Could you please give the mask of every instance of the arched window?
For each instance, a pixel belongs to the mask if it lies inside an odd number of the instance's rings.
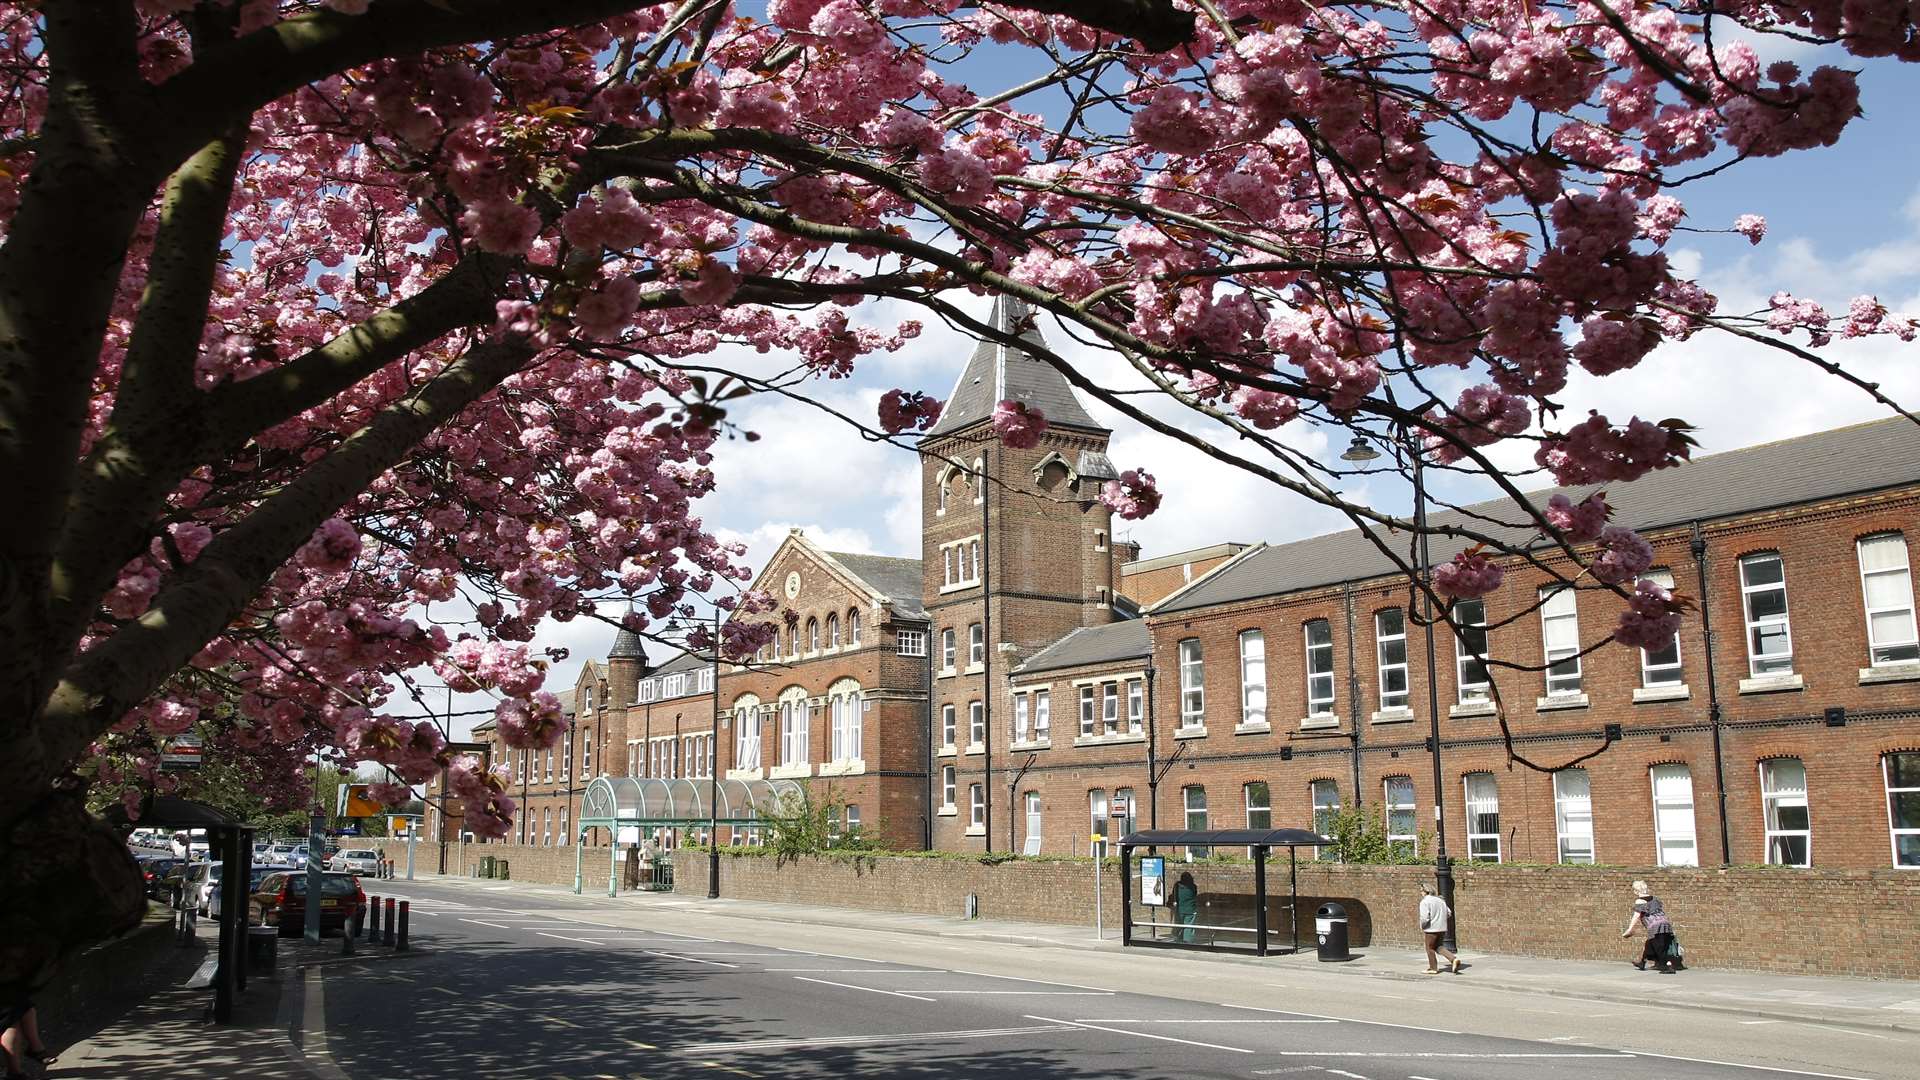
[[[733,767],[740,769],[757,769],[761,767],[760,752],[760,703],[757,695],[745,694],[736,699],[733,708],[736,743]]]
[[[833,761],[848,761],[860,759],[862,755],[863,704],[860,695],[860,683],[851,679],[843,679],[834,683],[828,690],[830,725],[829,759]]]
[[[828,649],[837,649],[840,644],[840,626],[838,614],[831,614],[827,617],[826,628],[826,644]]]
[[[820,645],[819,625],[817,619],[809,617],[806,624],[806,630],[807,652],[811,654],[818,652]]]
[[[849,647],[858,647],[861,643],[861,621],[858,609],[850,609],[847,616],[847,635]]]
[[[973,470],[970,479],[970,485],[973,491],[973,501],[976,505],[983,501],[985,485],[984,480],[984,461],[982,457],[975,457],[973,464]]]
[[[784,690],[780,696],[778,710],[781,740],[781,761],[783,765],[803,765],[809,761],[809,707],[804,690],[796,686]]]

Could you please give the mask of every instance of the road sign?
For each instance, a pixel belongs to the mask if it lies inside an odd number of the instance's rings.
[[[338,788],[336,816],[345,819],[371,818],[381,816],[384,812],[384,807],[368,795],[369,784],[345,784]]]
[[[169,771],[180,769],[198,768],[202,762],[204,746],[202,741],[196,734],[184,733],[167,738],[160,746],[160,758],[163,769]]]
[[[1127,797],[1122,795],[1114,795],[1110,803],[1109,817],[1115,819],[1125,819],[1131,816],[1129,812],[1129,801]]]

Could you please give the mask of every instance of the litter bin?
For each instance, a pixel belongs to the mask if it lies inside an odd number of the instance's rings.
[[[1316,928],[1318,959],[1323,962],[1350,959],[1349,942],[1349,922],[1344,907],[1338,903],[1328,902],[1317,909]]]

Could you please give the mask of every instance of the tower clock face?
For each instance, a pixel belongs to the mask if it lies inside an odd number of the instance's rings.
[[[785,580],[784,587],[785,595],[790,599],[797,597],[801,586],[801,579],[798,571],[790,571]]]

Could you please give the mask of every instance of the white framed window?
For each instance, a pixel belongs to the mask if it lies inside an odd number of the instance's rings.
[[[1696,833],[1693,787],[1689,768],[1686,764],[1668,763],[1653,766],[1650,770],[1652,789],[1657,864],[1663,866],[1695,866],[1699,864]]]
[[[927,640],[925,631],[901,629],[896,633],[897,647],[897,655],[913,657],[925,657]]]
[[[1779,553],[1760,553],[1743,557],[1740,562],[1743,603],[1746,623],[1750,673],[1756,677],[1792,673],[1792,648],[1787,597],[1784,581],[1784,566]]]
[[[1260,725],[1266,723],[1266,674],[1264,636],[1260,630],[1246,630],[1239,635],[1239,656],[1243,725]]]
[[[1333,648],[1333,638],[1329,621],[1325,619],[1315,619],[1307,622],[1304,627],[1307,695],[1307,713],[1310,718],[1333,715],[1335,701],[1335,682]]]
[[[1862,578],[1871,665],[1876,666],[1920,661],[1920,637],[1917,633],[1907,547],[1903,533],[1890,532],[1863,537],[1856,543]]]
[[[1082,737],[1091,737],[1096,733],[1095,718],[1095,689],[1091,684],[1079,687],[1079,732]]]
[[[1543,642],[1546,665],[1546,691],[1548,696],[1574,695],[1581,692],[1582,679],[1576,591],[1566,587],[1549,587],[1541,590],[1542,604],[1540,610],[1543,629]]]
[[[847,642],[850,647],[859,647],[861,643],[861,615],[857,609],[850,609],[847,615]]]
[[[1114,841],[1115,837],[1108,835],[1107,819],[1109,808],[1106,790],[1102,788],[1095,788],[1088,791],[1088,802],[1090,822],[1089,836],[1097,835],[1106,836],[1107,842]],[[1098,845],[1097,854],[1103,857],[1106,853],[1107,843],[1103,842]]]
[[[553,822],[553,814],[552,809],[542,811],[542,846],[552,846]]]
[[[1036,739],[1044,741],[1050,740],[1050,690],[1039,690],[1034,695],[1034,731]]]
[[[572,774],[574,734],[570,729],[564,734],[560,778],[562,782],[570,782]]]
[[[1595,859],[1590,777],[1585,769],[1569,768],[1554,773],[1553,785],[1559,862],[1591,864]]]
[[[742,769],[760,769],[760,745],[761,729],[757,698],[744,698],[736,704],[734,715],[736,743],[734,767]]]
[[[1251,830],[1272,829],[1272,821],[1270,791],[1268,783],[1264,781],[1252,781],[1245,784],[1243,788],[1246,816],[1246,827]]]
[[[645,703],[655,700],[657,693],[657,680],[648,679],[639,684],[637,697],[640,702]]]
[[[700,692],[705,693],[711,692],[713,688],[714,669],[709,666],[700,670],[697,677],[697,687]]]
[[[1679,645],[1679,637],[1677,631],[1672,638],[1658,649],[1641,649],[1642,686],[1646,688],[1680,685],[1684,683],[1684,674]],[[1642,578],[1670,591],[1676,587],[1672,572],[1664,569],[1653,569],[1644,574]]]
[[[1884,785],[1887,793],[1893,865],[1899,868],[1920,868],[1920,752],[1891,752],[1882,757]]]
[[[984,828],[986,806],[984,789],[982,784],[970,784],[970,823],[973,828],[980,829]]]
[[[1141,734],[1144,726],[1144,696],[1142,680],[1135,679],[1127,681],[1127,704],[1128,730],[1130,734]]]
[[[943,586],[951,586],[955,580],[955,572],[956,550],[952,547],[942,547],[943,567]]]
[[[1040,854],[1044,833],[1041,797],[1038,792],[1030,790],[1023,793],[1023,801],[1025,813],[1025,823],[1024,842],[1022,850],[1023,854]]]
[[[977,747],[984,745],[986,729],[985,724],[984,704],[980,701],[972,701],[968,703],[970,722],[970,745]]]
[[[806,626],[807,650],[808,654],[814,654],[819,652],[821,642],[820,635],[820,627],[817,618],[810,617],[807,621]]]
[[[950,673],[954,671],[956,666],[956,631],[952,628],[947,628],[942,631],[941,646],[941,658],[942,670]]]
[[[1102,732],[1107,735],[1118,735],[1120,728],[1119,704],[1120,696],[1118,683],[1107,683],[1102,686]]]
[[[977,585],[981,579],[980,540],[977,536],[948,542],[941,545],[943,572],[942,591],[955,590]]]
[[[956,735],[956,706],[949,703],[941,706],[941,727],[942,747],[949,749],[954,748]]]
[[[1030,696],[1026,694],[1015,694],[1012,699],[1013,713],[1013,742],[1024,743],[1028,741],[1030,725]]]
[[[554,751],[550,746],[546,752],[545,770],[544,781],[551,782],[554,778],[554,773],[553,769],[554,759]]]
[[[1199,785],[1191,785],[1182,788],[1185,828],[1191,831],[1208,829],[1207,799],[1205,788]],[[1188,850],[1196,858],[1204,857],[1210,853],[1210,848],[1203,846],[1189,846]]]
[[[1408,708],[1408,657],[1404,614],[1398,607],[1381,610],[1375,614],[1375,630],[1379,685],[1379,706],[1382,711]]]
[[[782,764],[795,765],[807,764],[809,760],[809,736],[810,706],[802,693],[782,698],[780,702],[780,721],[782,736]]]
[[[558,824],[557,833],[560,846],[570,846],[571,838],[568,828],[568,812],[566,808],[561,808],[558,813]]]
[[[1337,782],[1330,779],[1319,779],[1310,782],[1309,790],[1313,828],[1315,832],[1323,836],[1332,836],[1341,807]],[[1321,847],[1316,849],[1315,858],[1321,860],[1331,860],[1338,856],[1332,847]]]
[[[858,804],[848,804],[845,809],[845,815],[846,833],[850,836],[857,835],[861,825],[861,813]]]
[[[829,689],[830,741],[830,759],[834,761],[860,760],[863,755],[863,705],[858,684],[850,680],[842,680]]]
[[[1389,843],[1409,855],[1418,855],[1418,816],[1415,803],[1415,790],[1410,776],[1387,777],[1384,782],[1386,824]]]
[[[941,787],[942,807],[947,808],[955,807],[956,789],[956,768],[950,764],[941,768]]]
[[[582,732],[581,747],[581,775],[583,779],[592,777],[593,737],[591,730]]]
[[[801,627],[795,625],[792,629],[789,658],[797,658],[802,654],[803,642]]]
[[[1469,857],[1470,861],[1502,862],[1502,845],[1497,780],[1491,772],[1467,773],[1464,778],[1465,810]]]
[[[969,636],[969,656],[968,663],[970,668],[982,666],[984,662],[985,654],[984,629],[982,623],[969,624],[968,630]]]
[[[1486,666],[1477,657],[1487,656],[1487,635],[1485,627],[1485,606],[1482,600],[1462,600],[1455,603],[1451,616],[1454,627],[1458,702],[1463,704],[1488,700],[1490,693],[1490,682]]]
[[[838,614],[829,614],[826,621],[826,647],[831,650],[838,649],[840,645],[840,626]]]
[[[1180,726],[1185,729],[1204,727],[1204,672],[1201,642],[1196,638],[1188,638],[1179,642],[1178,649],[1181,695]]]
[[[1797,758],[1774,758],[1761,761],[1759,767],[1766,834],[1766,864],[1802,867],[1810,866],[1810,822],[1806,773],[1803,762]]]

